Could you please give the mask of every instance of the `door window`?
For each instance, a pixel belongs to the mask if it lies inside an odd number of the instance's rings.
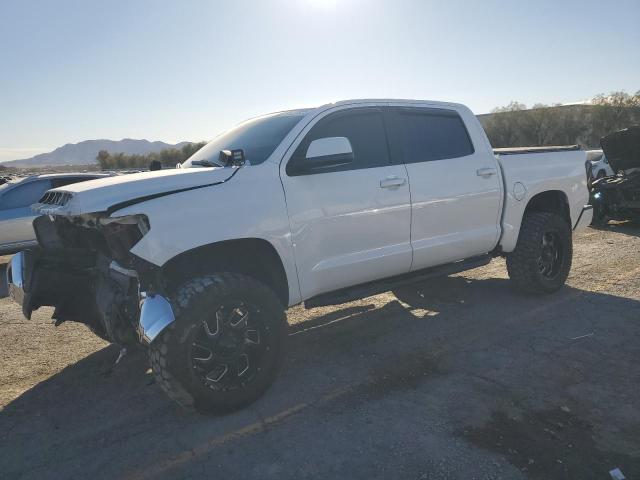
[[[462,157],[474,153],[474,149],[465,126],[459,115],[455,111],[440,109],[399,109],[393,123],[405,164],[439,160]]]
[[[320,120],[310,131],[296,150],[289,163],[288,167],[293,159],[303,162],[310,144],[313,140],[331,137],[346,137],[350,142],[354,157],[351,163],[322,169],[322,172],[312,172],[313,174],[349,170],[380,167],[389,165],[389,152],[384,122],[381,112],[377,109],[365,109],[351,110],[334,113]],[[291,171],[287,168],[287,173],[291,175]]]

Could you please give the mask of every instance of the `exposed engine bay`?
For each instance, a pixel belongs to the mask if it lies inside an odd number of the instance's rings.
[[[44,215],[34,220],[34,228],[41,248],[25,251],[23,256],[25,277],[23,312],[28,319],[34,309],[47,305],[56,307],[53,316],[57,325],[67,320],[87,324],[98,336],[121,345],[136,343],[138,339],[136,328],[142,299],[141,284],[146,283],[145,291],[152,287],[155,267],[129,253],[130,248],[137,243],[148,230],[149,226],[145,216],[135,216],[116,218],[107,218],[96,215],[86,215],[74,217]]]
[[[611,134],[601,139],[602,149],[616,174],[593,181],[592,185],[591,202],[594,206],[594,223],[603,223],[610,219],[617,220],[640,220],[640,126],[634,126]]]

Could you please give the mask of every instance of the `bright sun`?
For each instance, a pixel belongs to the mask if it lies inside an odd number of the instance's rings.
[[[319,8],[333,8],[337,6],[338,0],[306,0],[313,6]]]

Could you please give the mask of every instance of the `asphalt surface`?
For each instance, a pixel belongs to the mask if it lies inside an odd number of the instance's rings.
[[[288,311],[291,327],[289,355],[280,378],[261,400],[245,410],[219,418],[187,413],[170,404],[152,380],[143,351],[130,353],[115,370],[109,370],[118,353],[80,325],[67,324],[54,328],[48,319],[51,310],[37,311],[30,322],[21,319],[18,308],[7,299],[0,299],[0,478],[176,478],[275,479],[338,478],[361,479],[520,479],[607,479],[612,468],[620,468],[629,480],[640,476],[640,227],[615,225],[603,230],[589,229],[575,237],[574,266],[566,288],[555,295],[539,297],[520,294],[511,288],[501,259],[485,267],[420,285],[424,298],[404,292],[413,305],[399,301],[390,293],[331,308]]]

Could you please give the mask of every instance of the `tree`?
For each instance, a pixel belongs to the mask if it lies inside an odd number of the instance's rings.
[[[640,91],[632,95],[622,92],[613,92],[607,95],[601,94],[595,97],[589,104],[571,105],[553,105],[535,104],[530,110],[522,103],[512,101],[508,105],[494,109],[491,114],[479,116],[493,147],[541,146],[571,144],[579,144],[585,147],[599,148],[600,138],[614,131],[636,124],[640,124]]]
[[[640,121],[640,91],[632,96],[623,91],[617,91],[606,95],[600,94],[593,99],[594,109],[592,115],[593,132],[595,136],[601,136],[624,128]]]
[[[101,169],[105,169],[108,168],[109,154],[109,152],[105,150],[100,150],[96,158],[97,161],[100,165]]]
[[[495,108],[490,115],[483,117],[482,123],[489,138],[492,145],[496,148],[515,146],[518,144],[518,138],[522,129],[519,124],[520,117],[516,113],[526,109],[526,105],[518,102],[512,101],[507,106]]]

